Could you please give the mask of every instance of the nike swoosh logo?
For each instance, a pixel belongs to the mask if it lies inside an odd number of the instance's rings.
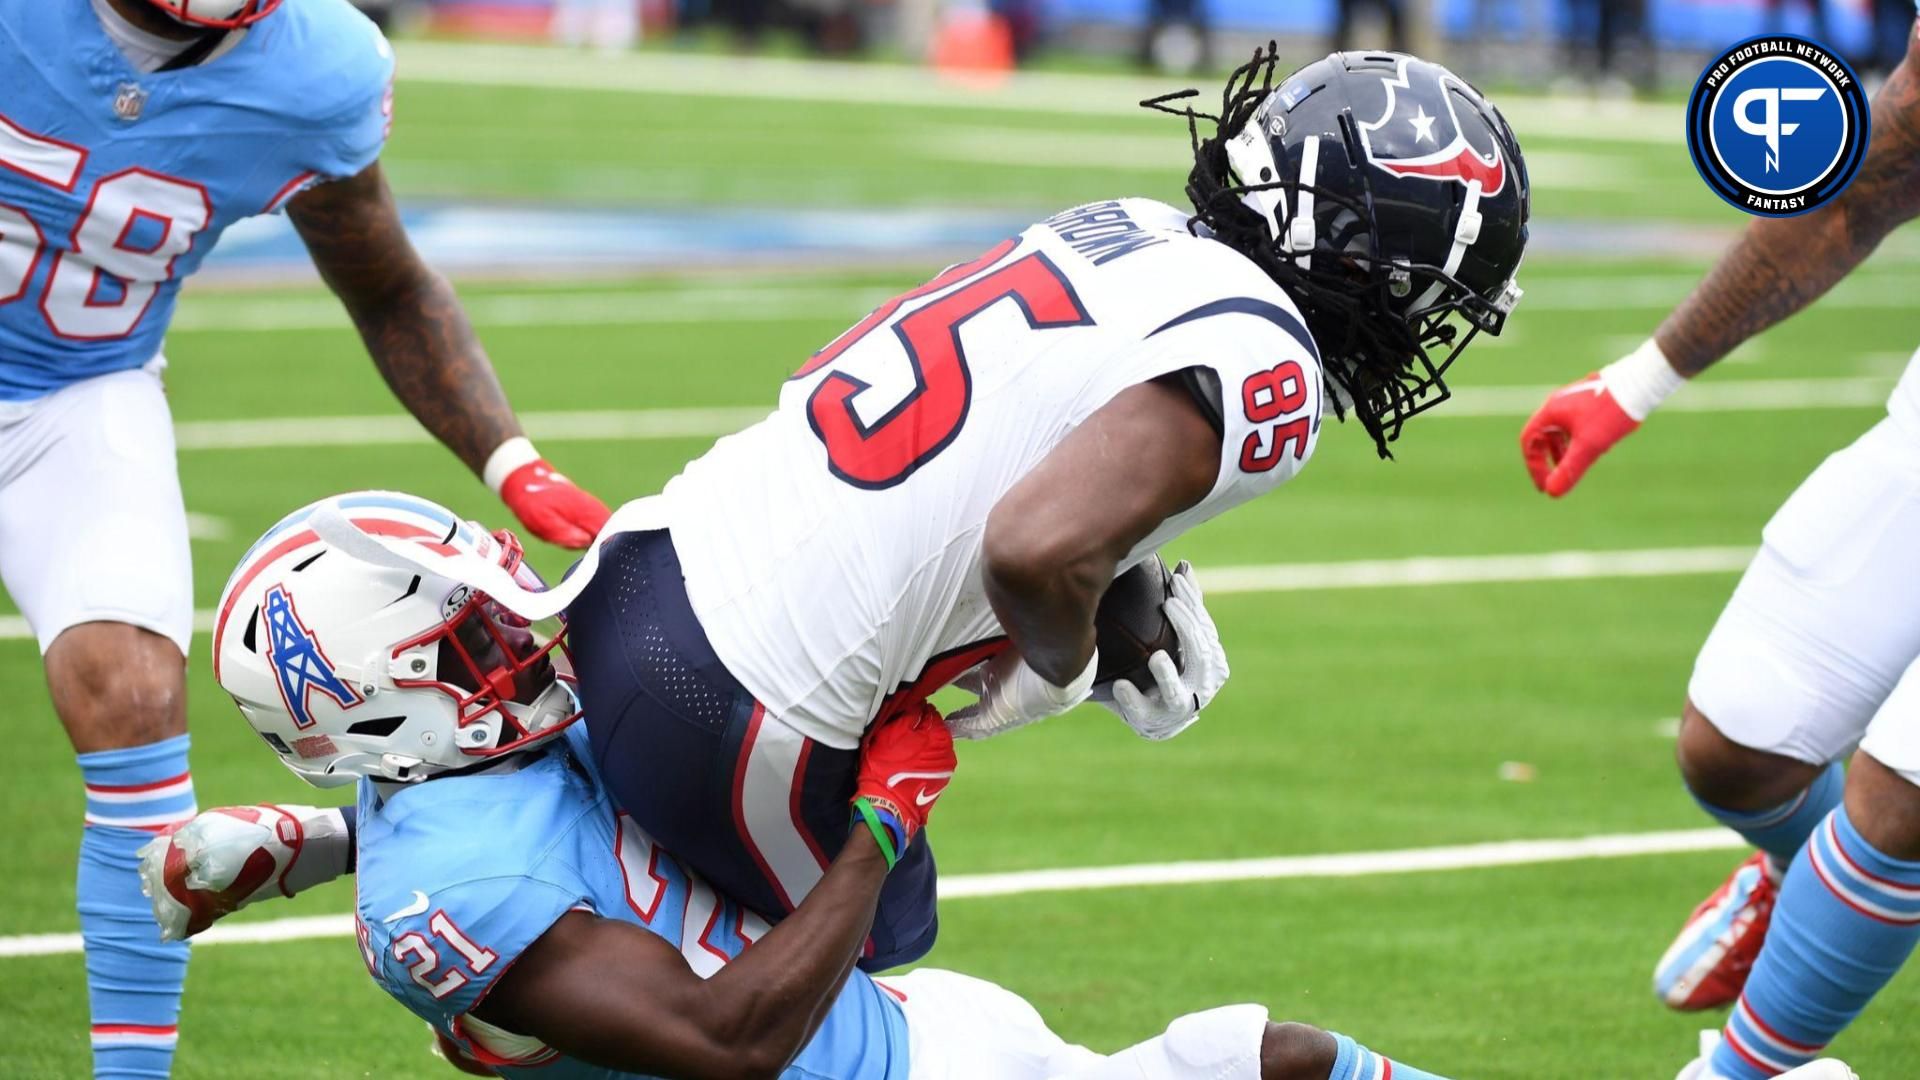
[[[427,911],[429,906],[428,895],[416,889],[413,893],[414,901],[382,919],[383,924],[390,924],[407,917],[421,914]]]
[[[921,807],[929,806],[939,798],[945,789],[929,793],[925,791],[916,794],[915,799],[916,804]]]

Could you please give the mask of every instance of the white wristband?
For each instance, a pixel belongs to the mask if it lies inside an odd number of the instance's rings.
[[[346,826],[341,808],[317,808],[306,806],[281,806],[282,810],[292,815],[301,822],[304,840],[299,856],[288,869],[284,883],[288,894],[296,894],[344,875],[348,866],[354,838]]]
[[[1088,699],[1097,671],[1099,659],[1097,647],[1090,657],[1084,670],[1064,687],[1055,687],[1043,678],[1037,679],[1044,691],[1064,711]]]
[[[489,455],[482,472],[482,480],[495,494],[499,493],[508,476],[521,467],[539,459],[540,455],[528,438],[517,436],[504,441]]]
[[[1624,412],[1636,422],[1644,421],[1649,414],[1668,397],[1686,383],[1686,379],[1675,370],[1655,341],[1650,338],[1631,354],[1602,368],[1599,374],[1603,384]]]

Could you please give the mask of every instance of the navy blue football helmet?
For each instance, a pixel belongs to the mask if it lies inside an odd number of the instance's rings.
[[[1241,251],[1290,292],[1316,338],[1341,416],[1349,407],[1385,456],[1407,419],[1446,400],[1445,371],[1479,331],[1499,334],[1520,293],[1514,279],[1528,237],[1529,185],[1522,153],[1507,121],[1475,88],[1443,67],[1402,53],[1338,52],[1278,80],[1272,44],[1229,77],[1218,116],[1171,104],[1198,95],[1188,90],[1142,104],[1188,118],[1196,159],[1186,190],[1195,208],[1194,227]]]

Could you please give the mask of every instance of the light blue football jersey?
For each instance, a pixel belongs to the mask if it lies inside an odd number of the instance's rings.
[[[245,217],[275,211],[308,183],[358,174],[377,158],[389,125],[392,53],[379,31],[344,0],[286,0],[228,52],[196,67],[144,74],[132,68],[102,28],[88,0],[0,0],[0,235],[0,401],[33,399],[81,379],[144,365],[158,355],[181,281],[194,272],[226,227]]]
[[[363,780],[359,790],[356,928],[363,959],[381,988],[471,1052],[475,1045],[461,1020],[529,945],[563,915],[578,908],[640,926],[676,946],[696,972],[708,977],[769,929],[764,921],[721,896],[615,810],[587,761],[585,724],[577,724],[562,738],[518,764],[392,789],[383,802],[373,783]],[[819,1030],[785,1075],[799,1080],[905,1080],[909,1068],[905,1016],[892,996],[857,970],[839,993]],[[504,1076],[550,1080],[631,1077],[534,1047],[515,1056],[522,1064],[499,1066]]]

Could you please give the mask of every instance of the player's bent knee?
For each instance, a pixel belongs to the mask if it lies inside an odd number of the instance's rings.
[[[1863,749],[1854,755],[1849,768],[1844,798],[1848,817],[1863,839],[1877,851],[1894,859],[1920,862],[1920,789],[1911,778],[1883,763],[1868,750]]]
[[[1755,811],[1779,805],[1805,789],[1824,767],[1781,755],[1744,746],[1729,739],[1691,699],[1685,705],[1675,754],[1685,784],[1698,798],[1712,805],[1735,811]]]
[[[47,649],[45,663],[51,697],[76,751],[84,753],[144,745],[181,734],[185,729],[185,659],[177,645],[162,635],[123,623],[95,622],[76,625],[62,632]]]
[[[1331,1035],[1313,1026],[1295,1022],[1267,1023],[1262,1040],[1260,1059],[1260,1080],[1325,1080],[1335,1065],[1339,1047]]]

